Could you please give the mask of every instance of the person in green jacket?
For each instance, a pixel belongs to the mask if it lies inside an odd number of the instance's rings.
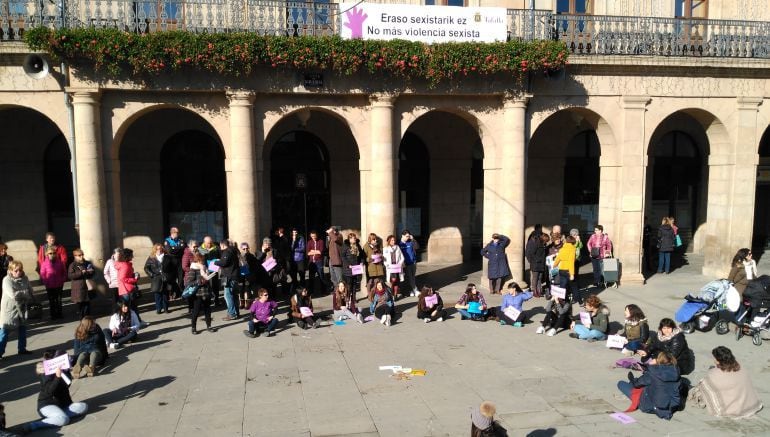
[[[596,295],[591,295],[586,299],[585,306],[585,310],[590,316],[590,324],[585,325],[583,321],[573,322],[571,328],[574,331],[568,335],[572,338],[576,338],[592,342],[606,339],[606,335],[609,327],[609,316],[610,312],[608,307],[606,307]]]

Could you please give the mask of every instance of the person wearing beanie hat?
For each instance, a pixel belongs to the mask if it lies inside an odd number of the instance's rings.
[[[471,430],[471,437],[494,436],[506,436],[507,432],[494,421],[494,415],[496,412],[495,404],[489,401],[483,401],[478,408],[472,408],[471,413],[471,419],[472,423]]]

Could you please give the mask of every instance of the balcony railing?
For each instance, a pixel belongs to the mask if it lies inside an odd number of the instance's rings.
[[[234,0],[84,0],[67,2],[63,15],[59,5],[63,0],[0,0],[0,41],[22,40],[24,30],[40,26],[118,28],[130,32],[142,33],[166,30],[180,30],[209,33],[243,31],[274,35],[337,35],[341,28],[339,3],[324,1]],[[730,20],[678,19],[674,18],[553,14],[549,11],[508,9],[508,39],[534,40],[539,39],[557,39],[563,41],[574,55],[641,55],[664,56],[741,57],[770,58],[770,22]]]

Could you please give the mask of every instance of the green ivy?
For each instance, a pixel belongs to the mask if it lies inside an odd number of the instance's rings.
[[[76,65],[92,65],[95,71],[104,70],[109,77],[117,78],[126,73],[137,75],[148,73],[159,74],[185,69],[191,69],[233,76],[249,75],[256,67],[287,68],[299,70],[329,70],[350,76],[359,72],[384,73],[407,79],[424,79],[432,86],[448,80],[474,75],[507,74],[520,80],[527,71],[554,71],[566,66],[568,53],[566,46],[559,41],[514,41],[495,43],[447,43],[429,44],[400,40],[383,41],[379,40],[343,39],[339,37],[306,37],[265,36],[254,33],[223,33],[213,34],[172,31],[138,34],[112,29],[78,28],[54,30],[40,27],[25,32],[25,40],[31,49],[45,51],[58,60],[65,60]]]

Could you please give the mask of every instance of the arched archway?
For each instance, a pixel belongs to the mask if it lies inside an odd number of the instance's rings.
[[[753,227],[752,249],[755,259],[761,258],[766,251],[770,250],[770,127],[764,133],[761,139],[759,147],[759,163],[757,171]]]
[[[335,114],[323,109],[303,108],[286,115],[273,125],[266,138],[262,157],[264,164],[266,176],[260,190],[265,201],[262,228],[289,227],[305,228],[304,212],[307,211],[307,231],[315,230],[321,233],[331,225],[360,232],[361,224],[359,159],[358,146],[352,133],[345,121]]]
[[[483,201],[483,150],[478,128],[469,121],[468,114],[460,114],[443,110],[434,110],[421,115],[406,128],[399,147],[399,202],[398,231],[407,228],[416,236],[426,254],[422,259],[432,263],[456,263],[477,258],[474,254],[481,240]]]
[[[285,133],[274,145],[271,152],[271,179],[272,227],[284,226],[299,228],[301,233],[306,233],[311,229],[321,232],[331,226],[331,190],[329,174],[329,153],[324,143],[315,135],[307,131],[298,130]]]
[[[164,228],[179,227],[181,233],[189,238],[200,238],[206,235],[212,236],[215,242],[227,237],[227,204],[223,148],[209,134],[195,130],[186,130],[173,135],[162,146],[160,158],[161,189],[162,195]]]
[[[0,107],[0,186],[4,187],[3,194],[3,208],[0,208],[0,239],[9,245],[9,253],[26,264],[28,272],[33,272],[36,260],[36,246],[44,241],[45,232],[50,230],[57,233],[57,240],[71,250],[80,243],[74,225],[74,209],[72,177],[70,167],[69,147],[63,133],[51,119],[36,110],[17,106]]]
[[[201,116],[187,109],[163,107],[140,115],[126,129],[118,146],[120,163],[120,202],[122,213],[122,241],[117,241],[141,254],[155,242],[160,241],[167,235],[169,226],[177,226],[184,240],[199,239],[208,234],[216,238],[226,237],[226,181],[223,146],[213,127]]]

